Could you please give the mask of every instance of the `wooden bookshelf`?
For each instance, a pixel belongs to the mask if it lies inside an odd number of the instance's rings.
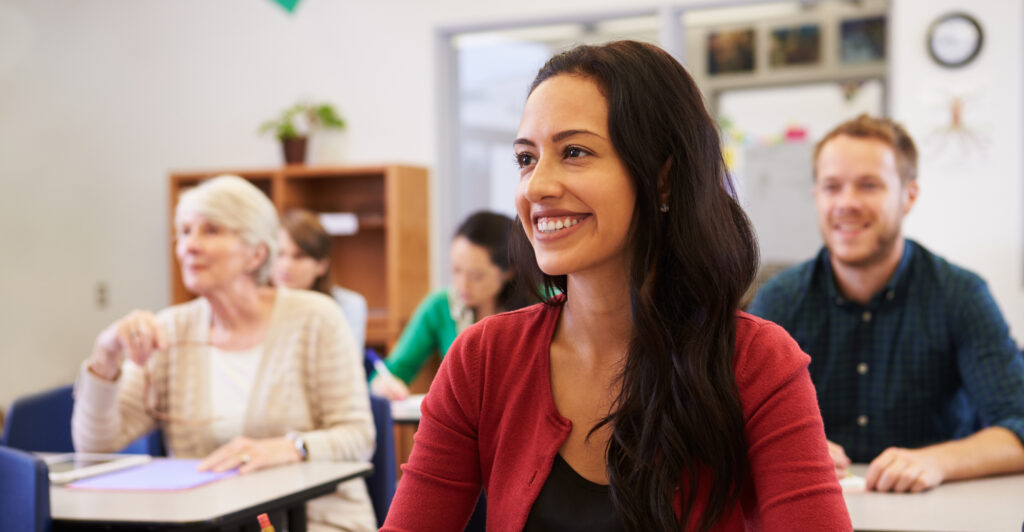
[[[281,213],[291,208],[304,208],[318,213],[331,212],[355,213],[359,222],[359,229],[354,235],[335,236],[332,247],[332,275],[334,283],[356,291],[366,297],[369,309],[366,342],[386,353],[395,342],[419,302],[430,288],[429,245],[428,174],[425,168],[399,165],[367,166],[317,166],[289,165],[270,169],[216,169],[201,171],[172,172],[169,179],[170,223],[171,297],[174,304],[194,298],[183,285],[179,265],[174,252],[174,211],[180,192],[216,175],[233,174],[248,179],[268,195]]]

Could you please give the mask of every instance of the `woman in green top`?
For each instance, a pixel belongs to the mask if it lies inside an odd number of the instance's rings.
[[[470,215],[457,229],[451,246],[452,284],[427,296],[420,304],[394,347],[384,362],[392,376],[376,374],[370,383],[373,393],[394,400],[408,396],[407,384],[416,377],[425,361],[436,351],[444,356],[458,334],[470,325],[490,315],[522,307],[531,302],[515,286],[515,272],[509,261],[508,242],[513,222],[509,217],[497,213],[483,211]]]

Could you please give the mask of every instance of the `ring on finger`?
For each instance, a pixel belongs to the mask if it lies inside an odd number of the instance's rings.
[[[238,460],[243,464],[247,464],[251,459],[250,455],[246,453],[242,453],[244,454],[239,455]]]

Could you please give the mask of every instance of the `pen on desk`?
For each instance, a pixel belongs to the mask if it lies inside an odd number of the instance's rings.
[[[258,521],[261,528],[261,532],[276,532],[270,521],[267,513],[262,513],[257,516]]]

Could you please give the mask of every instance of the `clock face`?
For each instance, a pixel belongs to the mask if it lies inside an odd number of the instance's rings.
[[[935,21],[929,29],[928,36],[928,48],[933,59],[943,66],[954,67],[962,66],[973,60],[979,54],[983,40],[983,34],[980,24],[971,16],[961,13],[955,13],[946,15]]]

